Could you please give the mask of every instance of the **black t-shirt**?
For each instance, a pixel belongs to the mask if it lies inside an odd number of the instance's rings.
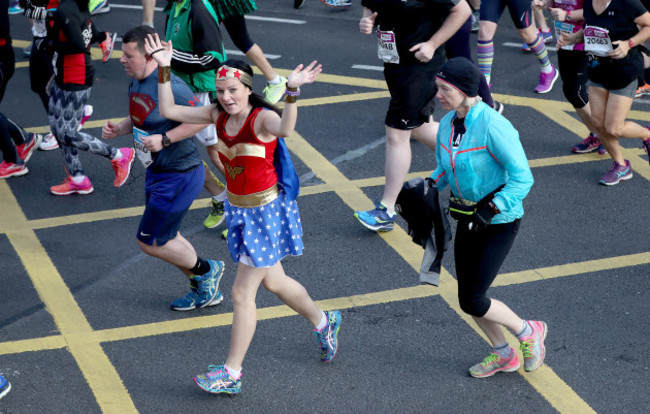
[[[427,41],[439,30],[452,8],[458,4],[460,0],[362,0],[362,5],[374,12],[378,13],[376,21],[382,31],[392,30],[395,34],[395,40],[401,64],[421,64],[409,49],[416,44]],[[441,65],[440,60],[444,61],[445,48],[441,45],[436,50],[433,58],[425,65]]]
[[[583,7],[585,26],[593,26],[609,30],[609,36],[612,42],[620,40],[626,41],[639,32],[634,20],[647,12],[641,0],[612,0],[600,15],[595,13],[592,0],[586,0]],[[602,84],[609,89],[619,89],[626,86],[643,75],[643,61],[638,47],[634,47],[624,59],[601,58],[590,62],[589,77],[592,81]]]

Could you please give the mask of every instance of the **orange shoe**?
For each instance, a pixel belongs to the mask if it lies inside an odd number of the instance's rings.
[[[112,55],[117,34],[118,33],[114,33],[106,32],[106,38],[103,42],[99,43],[99,47],[102,52],[102,63],[106,63]]]
[[[16,146],[16,150],[19,157],[22,161],[26,163],[31,157],[34,152],[40,145],[42,141],[43,137],[39,134],[31,133],[32,139],[28,142],[26,142],[20,145]]]
[[[122,157],[111,161],[115,174],[114,187],[117,188],[121,187],[126,181],[128,179],[135,157],[135,153],[133,149],[129,148],[120,148],[121,154],[122,152]]]
[[[82,194],[88,194],[93,193],[94,189],[88,177],[84,177],[84,180],[80,183],[75,183],[71,176],[67,176],[62,184],[55,186],[50,188],[51,193],[55,195],[61,195]]]
[[[636,98],[646,95],[650,95],[650,85],[647,83],[645,83],[645,84],[637,89],[635,95]]]

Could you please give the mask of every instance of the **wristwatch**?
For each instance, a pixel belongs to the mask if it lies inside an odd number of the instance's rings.
[[[162,135],[162,144],[165,148],[170,146],[171,145],[171,141],[169,137],[167,136],[165,132],[163,132]]]

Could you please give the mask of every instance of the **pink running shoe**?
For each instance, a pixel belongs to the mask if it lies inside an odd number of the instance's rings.
[[[82,194],[88,194],[93,193],[94,189],[88,177],[84,177],[84,179],[80,184],[75,183],[71,176],[67,176],[62,184],[55,186],[50,188],[51,193],[55,195],[61,195]]]
[[[28,162],[34,152],[40,145],[42,141],[43,137],[39,134],[31,133],[32,136],[30,141],[17,146],[16,145],[16,150],[19,157],[24,163]]]
[[[539,321],[526,321],[532,329],[532,334],[526,337],[520,338],[520,349],[522,350],[524,358],[524,371],[531,372],[537,370],[543,363],[545,356],[545,350],[544,341],[547,335],[547,326],[545,322]]]
[[[19,165],[19,164],[10,163],[3,161],[0,165],[0,178],[8,178],[14,176],[21,176],[27,174],[29,171],[25,163]]]
[[[103,42],[99,43],[99,47],[102,52],[102,60],[101,58],[102,63],[106,63],[112,55],[117,34],[118,33],[114,33],[106,32],[106,38]]]
[[[552,89],[554,84],[559,77],[559,72],[552,63],[551,65],[553,70],[549,73],[541,72],[540,75],[539,83],[535,89],[535,92],[541,94],[550,92]]]
[[[78,130],[79,132],[83,127],[84,125],[92,115],[94,111],[94,109],[92,105],[84,105],[83,111],[83,115],[79,125]]]
[[[513,372],[519,370],[520,364],[516,351],[511,348],[511,352],[509,358],[501,358],[498,353],[494,352],[489,355],[481,362],[471,367],[469,370],[470,375],[475,378],[484,378],[489,377],[500,371],[507,372]]]
[[[111,161],[115,174],[114,187],[117,188],[121,187],[126,181],[129,177],[133,162],[135,158],[135,153],[133,149],[129,148],[120,148],[121,154],[122,152],[122,157]]]

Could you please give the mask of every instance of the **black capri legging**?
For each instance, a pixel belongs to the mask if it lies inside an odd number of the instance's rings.
[[[455,238],[454,253],[458,286],[458,294],[460,306],[465,313],[477,317],[483,317],[489,310],[491,303],[490,298],[486,297],[486,292],[496,277],[501,266],[512,246],[517,235],[520,224],[520,218],[510,223],[489,225],[479,231],[470,230],[467,224],[459,222]]]
[[[564,95],[574,108],[580,109],[587,105],[588,101],[588,69],[586,52],[582,51],[576,51],[559,49],[557,53],[558,59],[558,66],[563,84],[563,91]]]
[[[224,19],[223,23],[232,41],[239,50],[244,53],[248,52],[254,44],[248,33],[244,16],[242,14],[237,16],[232,16]]]

